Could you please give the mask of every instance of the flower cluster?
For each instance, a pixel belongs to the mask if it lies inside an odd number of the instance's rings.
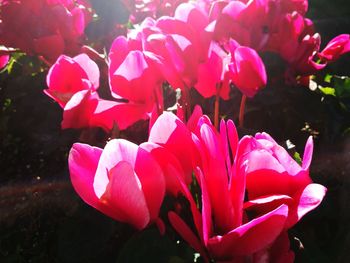
[[[100,74],[97,66],[88,57],[81,61],[82,54],[74,58],[63,56],[59,58],[49,71],[47,83],[49,87],[47,93],[64,107],[62,128],[78,128],[94,126],[101,127],[107,131],[111,130],[115,124],[121,129],[125,129],[139,120],[150,118],[154,121],[164,109],[162,88],[164,83],[168,83],[172,88],[181,90],[184,114],[188,118],[190,114],[189,89],[194,88],[205,98],[215,97],[229,100],[232,86],[237,88],[247,97],[252,97],[267,84],[267,76],[264,64],[258,53],[274,52],[280,55],[288,66],[287,75],[295,79],[296,75],[308,76],[325,67],[328,62],[333,61],[350,50],[349,35],[344,34],[335,38],[320,52],[320,36],[315,33],[311,21],[304,17],[307,10],[307,1],[295,1],[291,0],[277,1],[263,0],[265,1],[222,1],[181,3],[174,11],[173,16],[163,16],[156,19],[149,17],[129,31],[127,36],[118,36],[112,44],[108,57],[108,71],[110,98],[115,100],[102,100],[97,93],[98,79],[91,83],[89,75],[96,77]],[[58,98],[64,94],[66,105]]]
[[[4,0],[0,2],[0,44],[8,47],[17,48],[31,55],[43,56],[46,60],[54,62],[58,56],[64,53],[72,55],[78,53],[80,49],[85,27],[91,18],[87,9],[88,3],[84,0]]]
[[[195,2],[181,1],[123,1],[131,13],[131,21],[138,22],[125,34],[115,38],[106,57],[89,47],[81,46],[85,27],[91,18],[89,2],[83,0],[0,0],[0,44],[40,56],[53,63],[48,72],[46,80],[48,88],[43,91],[63,108],[62,128],[99,127],[109,132],[115,129],[125,130],[139,120],[150,119],[148,141],[138,145],[123,139],[111,139],[103,149],[80,143],[74,144],[69,155],[69,169],[73,186],[84,201],[113,219],[130,224],[140,230],[155,222],[162,232],[166,231],[165,223],[169,223],[182,238],[199,253],[206,262],[293,262],[295,254],[290,250],[287,231],[297,223],[304,215],[319,206],[326,192],[326,187],[312,182],[309,172],[313,151],[313,141],[310,137],[306,143],[302,163],[298,164],[269,134],[261,133],[239,139],[233,120],[219,122],[219,99],[229,100],[235,87],[243,94],[241,110],[247,97],[254,97],[267,83],[267,73],[260,55],[269,52],[277,53],[286,64],[286,75],[288,80],[313,74],[350,50],[350,37],[346,34],[335,37],[321,50],[320,36],[315,31],[312,21],[305,17],[308,6],[308,0],[202,0]],[[215,97],[214,126],[198,105],[192,112],[191,93],[194,89],[205,99]],[[182,95],[177,100],[177,115],[164,111],[163,86],[178,91]],[[167,194],[174,201],[165,218],[161,218],[160,209]],[[5,51],[0,54],[0,68],[6,65],[10,57]]]
[[[294,254],[289,249],[289,243],[286,231],[298,222],[304,215],[318,206],[325,195],[326,188],[321,185],[313,183],[309,176],[309,171],[313,150],[313,144],[311,136],[306,144],[301,166],[289,156],[285,149],[280,146],[266,133],[259,133],[254,136],[245,136],[239,140],[232,120],[220,122],[220,131],[216,130],[207,117],[197,108],[187,124],[171,113],[166,112],[159,116],[151,129],[148,141],[138,146],[122,139],[115,139],[108,142],[104,149],[93,147],[86,144],[75,143],[69,155],[69,167],[73,186],[83,200],[103,213],[117,220],[128,223],[139,229],[143,229],[149,224],[155,222],[162,228],[162,220],[158,218],[159,210],[165,195],[182,196],[188,200],[188,207],[180,202],[173,211],[168,211],[168,219],[173,228],[207,261],[213,259],[222,262],[244,262],[249,259],[253,262],[260,262],[264,258],[269,260],[263,262],[293,262]],[[199,201],[196,202],[190,191],[194,181],[198,183],[200,190]],[[192,218],[182,218],[185,209],[191,210]],[[194,229],[189,226],[193,224]]]

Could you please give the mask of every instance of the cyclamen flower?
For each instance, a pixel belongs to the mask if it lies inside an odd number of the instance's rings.
[[[165,183],[162,171],[157,163],[149,152],[130,142],[120,139],[116,139],[107,143],[106,148],[102,149],[79,143],[74,144],[69,155],[69,167],[71,179],[73,186],[82,199],[87,203],[103,213],[118,221],[128,223],[140,230],[144,228],[149,224],[158,220],[158,215],[165,191]]]
[[[246,184],[249,200],[245,205],[246,209],[259,213],[264,213],[273,209],[283,203],[288,205],[289,209],[288,218],[285,224],[285,228],[288,229],[298,222],[304,215],[318,206],[322,200],[326,192],[326,188],[321,185],[313,183],[309,175],[309,169],[311,162],[313,151],[313,144],[312,137],[309,138],[305,146],[303,160],[301,166],[290,156],[286,150],[275,142],[271,136],[265,133],[259,133],[252,137],[243,137],[240,149],[242,155],[240,162],[248,162],[246,173]]]
[[[141,103],[148,106],[148,112],[152,111],[156,99],[157,89],[160,89],[162,81],[162,77],[159,72],[157,65],[159,62],[157,58],[153,53],[144,51],[139,49],[143,43],[136,41],[130,40],[120,35],[113,43],[109,55],[109,79],[112,96],[116,98],[123,98],[137,103]]]
[[[201,157],[201,161],[195,171],[197,180],[201,188],[201,212],[197,207],[186,184],[181,183],[182,192],[189,202],[198,237],[182,218],[174,212],[169,212],[169,220],[178,233],[196,250],[201,253],[204,259],[212,258],[218,261],[233,262],[241,262],[247,259],[257,263],[263,258],[269,258],[269,262],[277,262],[277,259],[284,259],[288,262],[292,262],[294,257],[289,248],[289,242],[284,233],[304,215],[318,206],[323,199],[326,189],[321,185],[313,184],[308,174],[312,153],[312,142],[309,138],[305,152],[302,168],[278,145],[270,141],[263,141],[262,137],[267,138],[267,135],[255,135],[261,139],[261,146],[251,137],[245,137],[239,141],[233,122],[221,122],[219,134],[215,129],[207,117],[204,116],[198,119],[197,127],[193,127],[193,138]],[[265,146],[275,153],[271,158],[276,158],[276,162],[281,162],[280,166],[272,164],[272,159],[267,161],[265,151],[260,150]],[[259,175],[264,178],[265,174],[269,176],[268,180],[260,179]],[[277,184],[288,187],[279,190]],[[278,247],[284,247],[277,253],[275,252]],[[248,199],[245,199],[245,191],[248,191]],[[252,171],[262,171],[253,175]],[[257,191],[264,191],[260,195]],[[281,170],[283,166],[285,170]]]
[[[18,48],[31,55],[43,56],[48,61],[55,61],[59,55],[63,54],[74,55],[79,52],[85,27],[91,16],[81,0],[77,6],[75,0],[64,1],[34,0],[20,0],[18,1],[4,1],[0,3],[0,29],[1,33],[0,40],[0,44],[4,45],[8,47]]]
[[[231,40],[230,42],[231,56],[232,56],[230,65],[229,66],[232,81],[237,88],[245,95],[248,97],[252,97],[262,88],[266,85],[267,81],[267,77],[265,67],[263,62],[258,54],[255,50],[248,47],[240,46],[235,41]]]
[[[0,55],[0,70],[2,70],[8,63],[10,59],[10,56],[8,55]]]
[[[99,69],[96,63],[92,60],[85,54],[81,54],[77,56],[72,58],[64,55],[61,55],[57,60],[54,65],[50,68],[46,79],[47,83],[48,89],[44,90],[45,93],[59,103],[61,107],[64,107],[65,105],[76,92],[83,90],[90,90],[94,91],[98,89],[99,85],[99,80],[100,74]]]
[[[329,62],[336,60],[342,55],[346,53],[350,52],[350,35],[348,34],[342,34],[332,39],[327,45],[322,52],[321,52],[317,55],[323,60]]]
[[[230,90],[229,83],[229,76],[228,65],[230,61],[230,57],[219,45],[214,42],[212,42],[209,49],[208,56],[207,60],[203,63],[199,64],[198,69],[198,80],[195,86],[196,89],[203,97],[208,98],[217,95],[217,94],[224,99],[229,99],[229,94]]]
[[[61,125],[62,129],[73,128],[101,127],[106,131],[110,131],[117,124],[119,129],[124,130],[137,121],[141,119],[147,119],[148,106],[141,103],[129,102],[129,103],[106,100],[100,98],[97,92],[99,85],[99,81],[100,73],[97,64],[85,54],[81,54],[73,58],[63,55],[59,57],[55,63],[50,69],[47,76],[47,81],[48,89],[44,90],[45,94],[54,99],[63,109],[63,119]]]

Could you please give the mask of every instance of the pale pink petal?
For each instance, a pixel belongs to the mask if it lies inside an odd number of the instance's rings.
[[[100,198],[104,193],[108,184],[109,180],[108,176],[108,172],[120,162],[123,161],[127,162],[133,167],[135,166],[135,162],[137,153],[138,146],[131,142],[121,139],[115,139],[108,142],[105,147],[101,156],[100,161],[97,168],[95,177],[94,182],[94,187],[96,195]]]
[[[93,86],[94,90],[96,90],[99,86],[99,82],[100,74],[99,69],[96,63],[92,60],[85,54],[81,54],[74,57],[73,60],[79,64],[86,74],[87,78],[89,79]]]
[[[101,197],[101,203],[114,212],[114,219],[128,223],[140,230],[146,227],[150,220],[150,215],[147,206],[146,200],[140,182],[135,173],[131,164],[125,161],[120,161],[117,165],[110,170],[108,172],[110,180],[105,191]]]
[[[304,215],[318,207],[322,201],[327,191],[325,187],[319,184],[312,183],[306,186],[305,188],[294,195],[293,198],[295,201],[293,205],[290,209],[288,220],[286,223],[286,229],[288,229],[298,222]]]
[[[181,164],[185,173],[186,177],[186,183],[190,183],[192,179],[192,164],[196,157],[194,146],[191,136],[191,134],[184,123],[179,120],[174,114],[168,112],[164,112],[157,120],[154,124],[150,132],[149,138],[148,142],[153,142],[161,145],[168,149],[172,154],[174,154]]]
[[[310,136],[307,141],[305,147],[303,156],[302,165],[302,169],[307,170],[309,169],[312,159],[313,151],[313,140],[311,136]]]
[[[64,108],[63,117],[61,124],[62,129],[73,128],[85,128],[90,126],[90,119],[93,113],[96,108],[99,98],[96,92],[92,92],[89,90],[83,90],[74,94],[65,106]]]

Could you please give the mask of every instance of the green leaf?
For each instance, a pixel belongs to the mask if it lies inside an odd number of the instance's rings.
[[[324,82],[331,83],[333,76],[329,74],[327,74],[324,78]]]
[[[297,152],[295,152],[293,156],[294,160],[300,165],[302,164],[302,160],[300,154]]]
[[[328,87],[322,87],[320,86],[318,87],[324,95],[336,96],[336,92],[334,88]]]
[[[332,78],[336,96],[340,98],[349,98],[350,96],[350,78],[346,76],[333,76],[333,78]]]

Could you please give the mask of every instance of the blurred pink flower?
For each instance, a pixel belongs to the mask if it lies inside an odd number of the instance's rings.
[[[85,6],[81,2],[77,6],[74,0],[67,1],[59,0],[20,0],[16,1],[3,1],[0,5],[0,29],[1,33],[0,40],[0,44],[4,45],[8,47],[17,48],[31,55],[43,56],[47,60],[51,62],[56,60],[58,56],[62,54],[73,55],[77,54],[80,48],[85,27],[91,16]]]
[[[6,66],[8,63],[10,59],[10,56],[5,54],[6,55],[0,55],[0,70],[1,70],[6,67]]]
[[[342,55],[349,52],[350,50],[350,35],[348,34],[342,34],[332,39],[326,46],[318,55],[323,61],[330,62],[336,60]]]

